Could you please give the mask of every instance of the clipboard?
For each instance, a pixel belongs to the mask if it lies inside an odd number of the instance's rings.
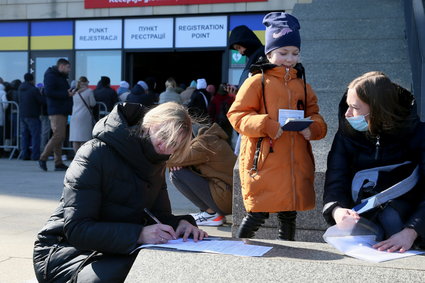
[[[313,120],[309,119],[287,119],[285,123],[282,127],[282,130],[287,131],[301,131],[310,126],[313,122]]]

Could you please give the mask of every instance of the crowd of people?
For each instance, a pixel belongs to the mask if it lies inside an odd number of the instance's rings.
[[[57,209],[38,235],[34,250],[34,266],[39,282],[123,282],[138,252],[130,253],[141,243],[165,243],[178,237],[200,241],[209,235],[197,226],[219,226],[225,224],[225,216],[232,213],[233,169],[238,158],[242,195],[246,214],[239,226],[237,237],[252,238],[271,213],[277,213],[279,240],[295,241],[297,212],[315,208],[314,174],[315,170],[311,141],[324,138],[327,133],[327,125],[319,112],[318,99],[312,87],[306,81],[304,68],[300,62],[301,41],[298,18],[283,12],[271,12],[264,17],[265,45],[245,26],[236,27],[230,35],[229,48],[236,50],[249,59],[237,86],[207,84],[206,78],[193,78],[188,87],[180,86],[172,76],[166,80],[163,92],[158,93],[155,78],[147,78],[131,86],[127,81],[120,81],[117,91],[112,88],[109,77],[102,76],[94,91],[90,89],[88,79],[81,75],[74,87],[68,84],[69,62],[63,58],[46,71],[42,96],[31,74],[25,74],[23,83],[7,96],[4,85],[0,80],[0,100],[5,101],[16,98],[19,102],[23,159],[38,160],[40,168],[47,171],[48,156],[54,155],[55,170],[65,170],[64,191]],[[368,72],[356,78],[348,85],[339,105],[339,124],[328,158],[323,200],[323,216],[330,225],[340,225],[346,221],[365,219],[376,234],[376,249],[392,252],[403,252],[412,248],[425,248],[425,124],[418,119],[414,97],[409,91],[394,83],[383,72]],[[166,169],[173,185],[200,210],[197,214],[177,216],[172,214],[165,181]],[[61,152],[66,135],[67,116],[72,114],[69,136],[76,154],[69,167],[62,163]],[[369,197],[380,193],[392,188],[391,197],[383,204],[364,211],[361,204]],[[42,105],[46,105],[52,134],[44,149],[39,137],[42,129]],[[286,119],[310,119],[310,124],[301,129],[288,131],[281,129]],[[92,107],[98,102],[103,102],[110,113],[98,121]],[[407,175],[415,177],[409,188],[397,191]],[[364,178],[365,170],[378,172],[376,179]],[[240,145],[233,145],[231,138],[235,131],[239,134]],[[361,183],[354,193],[355,182]],[[0,111],[8,111],[4,104]]]

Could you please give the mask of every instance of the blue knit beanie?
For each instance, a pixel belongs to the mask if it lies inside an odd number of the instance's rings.
[[[265,46],[265,55],[272,51],[279,48],[286,46],[295,46],[300,49],[301,42],[299,30],[300,29],[300,25],[297,19],[293,16],[284,12],[272,12],[264,16],[263,23],[266,27],[265,38],[266,43]]]

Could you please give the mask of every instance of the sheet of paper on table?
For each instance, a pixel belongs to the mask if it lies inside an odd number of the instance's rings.
[[[240,256],[262,256],[270,250],[272,249],[272,247],[262,246],[256,245],[246,244],[242,241],[216,240],[207,240],[195,242],[191,239],[189,239],[185,242],[181,238],[176,240],[172,240],[165,244],[147,244],[139,246],[138,248],[146,248],[150,247],[161,248],[168,248],[187,251],[204,252],[226,254]]]
[[[376,235],[350,235],[335,225],[328,228],[323,237],[326,242],[330,244],[338,250],[343,253],[349,256],[367,261],[374,262],[380,262],[397,259],[425,253],[423,251],[411,250],[407,251],[403,253],[395,252],[380,251],[372,247],[372,246],[378,242],[375,241]]]

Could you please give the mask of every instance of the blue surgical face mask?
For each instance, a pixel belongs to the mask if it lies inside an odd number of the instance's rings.
[[[361,115],[353,117],[346,117],[346,118],[349,123],[355,130],[363,132],[368,130],[368,123],[365,118],[369,113],[365,115]]]

